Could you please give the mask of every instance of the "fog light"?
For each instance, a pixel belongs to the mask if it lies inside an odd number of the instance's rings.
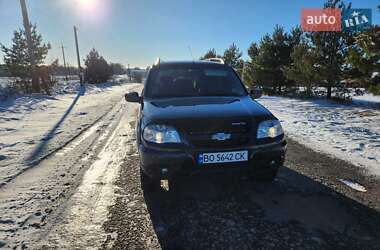
[[[270,163],[271,166],[275,166],[276,165],[276,161],[274,160],[273,159]]]

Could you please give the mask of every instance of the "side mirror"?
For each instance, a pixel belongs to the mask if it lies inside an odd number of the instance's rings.
[[[251,89],[249,93],[250,93],[250,95],[253,99],[257,99],[261,97],[262,95],[262,90],[258,89]]]
[[[127,102],[141,102],[142,99],[137,92],[131,92],[126,94],[125,93],[125,98]]]

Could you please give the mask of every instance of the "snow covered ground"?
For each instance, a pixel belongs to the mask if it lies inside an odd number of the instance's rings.
[[[89,85],[85,88],[81,88],[77,82],[68,82],[66,86],[62,87],[55,91],[56,94],[52,96],[38,95],[33,95],[14,98],[8,98],[6,101],[0,102],[0,186],[9,181],[39,160],[71,140],[82,131],[86,129],[103,116],[119,101],[122,99],[124,94],[132,89],[140,88],[142,84],[134,84],[130,83],[120,84],[113,84],[109,83],[94,85]]]
[[[42,242],[40,249],[100,249],[107,236],[104,232],[103,223],[107,220],[108,214],[108,207],[114,204],[117,195],[116,190],[115,182],[121,167],[129,154],[131,154],[134,143],[134,128],[130,123],[135,120],[135,114],[139,104],[129,104],[122,102],[124,107],[121,111],[121,118],[116,123],[116,127],[112,128],[112,124],[106,128],[104,133],[99,139],[106,138],[105,144],[83,177],[81,184],[70,199],[64,213],[60,216],[61,222],[55,225],[46,240]],[[79,140],[76,144],[81,144]],[[62,156],[66,153],[62,151]]]
[[[370,94],[365,94],[361,96],[353,96],[352,99],[353,103],[356,104],[362,104],[372,106],[380,107],[380,95],[375,95],[377,96]]]
[[[122,98],[123,94],[133,89],[139,90],[142,84],[125,83],[128,76],[120,76],[113,81],[121,84],[106,83],[97,85],[89,85],[83,90],[76,81],[63,82],[54,90],[54,96],[34,95],[10,98],[5,101],[0,102],[0,186],[12,179],[46,155],[73,139],[73,137],[89,127],[106,113]],[[268,108],[281,120],[284,127],[289,136],[312,148],[351,162],[368,170],[370,174],[380,175],[380,111],[362,106],[353,106],[333,104],[322,100],[311,101],[277,97],[263,97],[258,100]]]
[[[380,176],[380,111],[360,106],[356,106],[333,104],[323,100],[302,100],[279,97],[271,97],[265,96],[257,100],[262,104],[273,112],[280,120],[288,136],[311,148],[334,156],[352,163],[365,169],[368,173]]]
[[[53,76],[57,82],[55,86],[53,87],[52,91],[53,95],[62,94],[73,93],[77,91],[79,86],[78,81],[79,81],[75,75],[70,75],[68,81],[66,81],[64,76]],[[16,78],[12,77],[0,77],[0,101],[2,101],[9,97],[17,96],[16,90],[11,87]],[[114,75],[107,84],[118,84],[131,82],[129,75],[123,74],[125,75]]]

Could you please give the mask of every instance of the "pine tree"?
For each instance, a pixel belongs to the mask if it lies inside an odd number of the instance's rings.
[[[244,64],[244,62],[242,58],[242,53],[235,43],[232,43],[229,48],[227,48],[224,52],[223,57],[224,63],[235,69],[239,75],[242,75]]]
[[[252,43],[250,47],[248,49],[248,55],[250,58],[250,60],[247,60],[244,64],[243,73],[243,77],[242,77],[245,84],[251,87],[252,87],[258,84],[258,79],[254,69],[257,63],[256,59],[259,55],[259,51],[260,49],[257,43]]]
[[[217,55],[216,51],[213,47],[212,49],[209,49],[206,53],[206,54],[201,57],[200,56],[200,60],[202,60],[212,58],[219,58],[222,56]]]
[[[288,85],[287,79],[284,74],[284,68],[292,62],[290,56],[292,49],[290,45],[290,38],[289,34],[285,32],[283,27],[277,25],[274,30],[272,37],[273,44],[272,49],[274,62],[273,60],[273,70],[276,75],[277,83],[278,93],[282,93],[282,87]]]
[[[292,64],[289,66],[285,67],[285,76],[289,79],[299,84],[299,86],[306,87],[306,94],[309,98],[312,94],[312,87],[320,81],[321,79],[320,75],[317,73],[320,66],[317,61],[317,57],[315,56],[315,52],[313,48],[309,46],[306,42],[305,42],[296,46],[291,54]]]
[[[20,77],[25,81],[26,79],[31,77],[31,63],[30,56],[28,50],[25,31],[22,29],[14,31],[14,35],[12,40],[12,44],[9,48],[2,44],[1,45],[1,49],[4,54],[4,61],[9,72],[13,77]],[[37,33],[37,29],[36,25],[31,25],[31,35],[34,52],[35,60],[37,67],[43,63],[48,53],[48,51],[51,47],[49,43],[47,44],[43,43],[43,40],[41,34]]]
[[[274,93],[276,92],[281,93],[283,86],[290,86],[293,82],[286,78],[284,73],[285,67],[289,66],[291,62],[291,57],[290,55],[294,47],[299,43],[302,32],[299,28],[294,28],[290,34],[286,33],[282,27],[277,25],[274,30],[271,36],[268,34],[263,37],[258,45],[254,42],[248,50],[249,60],[244,68],[243,78],[250,85],[256,84],[263,86],[266,92],[270,93]]]
[[[346,62],[352,66],[353,68],[358,70],[362,74],[356,74],[356,76],[352,76],[362,83],[363,87],[371,88],[369,89],[375,94],[379,94],[380,88],[380,83],[378,77],[373,77],[375,72],[380,72],[380,26],[374,26],[370,29],[362,32],[356,35],[354,39],[355,41],[353,45],[349,47],[348,52],[348,56]]]
[[[86,68],[86,73],[85,77],[87,82],[92,83],[98,83],[105,82],[110,79],[110,78],[112,74],[112,70],[105,59],[102,56],[101,57],[94,47],[89,53],[86,58],[85,62]]]
[[[313,32],[309,34],[309,36],[312,42],[315,47],[316,56],[318,60],[318,64],[322,66],[319,69],[318,74],[323,77],[325,84],[324,84],[327,89],[327,98],[330,99],[332,95],[332,87],[339,87],[344,74],[344,63],[347,53],[347,48],[350,42],[350,38],[351,34],[344,32]],[[327,0],[323,8],[345,8],[344,3],[340,0]]]

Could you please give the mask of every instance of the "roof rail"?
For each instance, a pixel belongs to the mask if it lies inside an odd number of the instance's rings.
[[[203,59],[204,61],[217,62],[215,63],[225,64],[224,60],[221,58],[209,58],[205,59]]]
[[[160,64],[162,60],[158,57],[155,62],[154,65],[155,66],[159,65]]]

